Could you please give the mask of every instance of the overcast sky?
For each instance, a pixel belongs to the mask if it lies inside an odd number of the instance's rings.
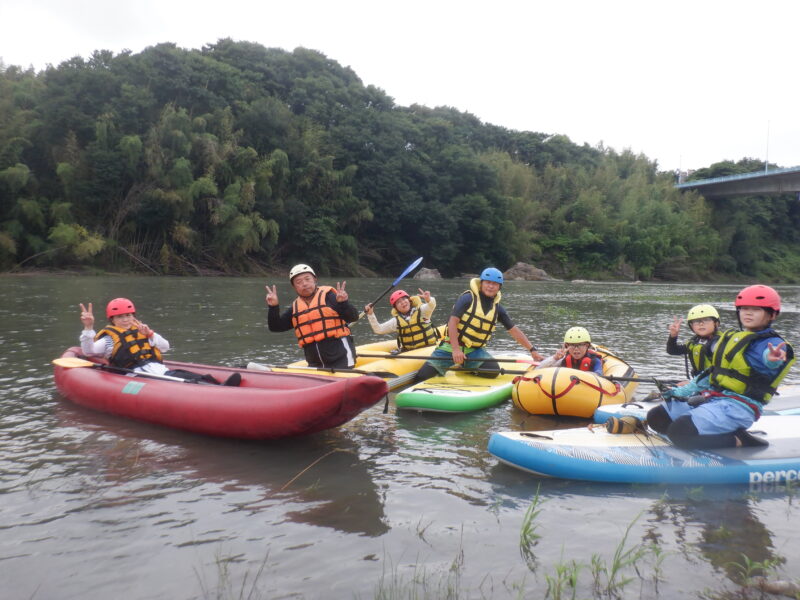
[[[0,0],[0,57],[5,64],[40,69],[78,55],[87,57],[96,49],[140,51],[159,42],[173,42],[183,48],[198,48],[226,37],[291,50],[299,46],[318,50],[357,73],[364,83],[380,87],[400,105],[454,106],[487,122],[514,129],[566,135],[574,142],[630,150],[657,160],[660,170],[699,168],[724,159],[759,158],[786,167],[800,165],[800,77],[798,73],[800,2],[785,0],[758,3],[735,0],[586,0],[457,1],[443,0],[281,0],[157,0]]]

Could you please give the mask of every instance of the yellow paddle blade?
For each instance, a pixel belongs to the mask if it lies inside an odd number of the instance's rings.
[[[92,367],[97,364],[87,360],[86,360],[75,357],[61,357],[51,361],[54,365],[66,368],[85,367]]]

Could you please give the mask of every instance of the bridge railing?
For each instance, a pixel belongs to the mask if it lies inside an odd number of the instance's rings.
[[[800,165],[793,167],[776,169],[766,172],[763,171],[711,178],[676,184],[675,188],[687,188],[724,182],[761,177],[770,176],[787,173],[800,172]]]

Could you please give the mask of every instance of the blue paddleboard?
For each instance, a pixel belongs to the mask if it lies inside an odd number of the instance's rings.
[[[797,481],[800,470],[800,415],[767,415],[756,422],[748,432],[770,443],[766,446],[753,446],[707,450],[681,450],[657,434],[611,434],[603,427],[524,432],[498,432],[491,435],[488,450],[502,462],[537,475],[567,479],[607,482],[685,484],[779,483]]]

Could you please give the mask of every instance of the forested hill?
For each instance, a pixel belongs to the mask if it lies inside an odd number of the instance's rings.
[[[447,277],[492,265],[505,269],[518,260],[535,263],[558,277],[622,277],[685,279],[711,276],[798,280],[798,210],[795,198],[708,203],[695,194],[675,192],[673,173],[659,173],[656,164],[643,156],[575,144],[563,135],[514,131],[484,123],[472,115],[443,107],[397,106],[385,91],[363,83],[355,73],[316,51],[268,49],[258,44],[221,40],[200,50],[185,50],[166,42],[137,54],[100,51],[36,72],[0,63],[0,269],[82,267],[176,274],[201,272],[254,273],[307,261],[322,274],[394,274],[419,254]],[[759,168],[745,160],[730,169]]]

